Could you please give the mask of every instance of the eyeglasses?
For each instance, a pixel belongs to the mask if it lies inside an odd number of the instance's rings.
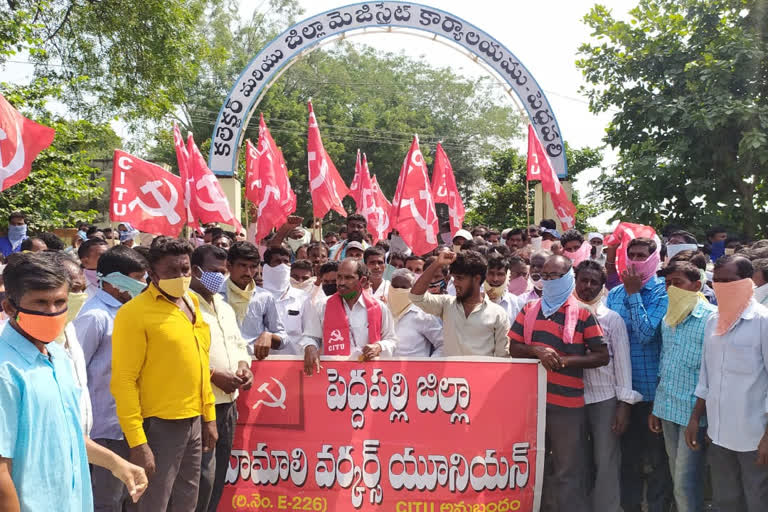
[[[545,280],[553,280],[558,279],[564,276],[566,274],[564,273],[541,273],[541,277]]]

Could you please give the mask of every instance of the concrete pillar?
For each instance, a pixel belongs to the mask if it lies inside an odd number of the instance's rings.
[[[549,194],[543,192],[541,181],[535,185],[534,214],[534,223],[537,224],[544,218],[554,219],[557,223],[558,231],[562,233],[564,230],[555,212],[554,207]],[[560,183],[570,199],[572,198],[572,186],[570,181],[561,181]]]
[[[218,176],[221,187],[237,220],[242,223],[241,212],[242,207],[241,190],[241,185],[238,179],[234,177],[230,177]],[[234,226],[229,226],[225,224],[222,224],[223,229],[226,229],[234,231]]]

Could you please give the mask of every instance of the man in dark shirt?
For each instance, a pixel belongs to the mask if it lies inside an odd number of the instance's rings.
[[[595,317],[573,295],[575,280],[570,259],[555,254],[548,258],[541,272],[544,283],[541,299],[530,301],[518,315],[510,331],[510,356],[522,358],[537,358],[547,370],[546,452],[551,473],[545,476],[543,493],[546,498],[541,510],[583,512],[590,510],[586,497],[588,465],[583,369],[603,366],[609,363],[609,353],[603,341],[603,333]]]

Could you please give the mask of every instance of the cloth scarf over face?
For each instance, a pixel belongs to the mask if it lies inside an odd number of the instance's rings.
[[[561,277],[557,279],[543,281],[541,308],[545,316],[548,317],[555,313],[569,298],[572,295],[575,288],[575,278],[573,269],[569,269],[569,271]]]
[[[739,319],[751,302],[754,294],[753,283],[750,278],[729,282],[714,282],[713,287],[718,303],[718,314],[717,323],[714,334],[719,336],[725,334]]]
[[[668,300],[668,308],[664,320],[667,325],[671,327],[677,326],[689,316],[695,307],[700,297],[700,293],[681,289],[675,286],[670,286],[667,290]]]

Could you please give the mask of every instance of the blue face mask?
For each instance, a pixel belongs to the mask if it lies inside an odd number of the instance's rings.
[[[101,281],[116,287],[122,291],[126,291],[133,297],[135,297],[141,293],[147,286],[146,282],[138,281],[119,272],[114,272],[100,277]]]
[[[21,225],[9,225],[7,235],[9,240],[15,245],[19,243],[26,237],[27,233],[27,224]]]
[[[227,278],[223,273],[219,272],[207,272],[201,270],[202,276],[201,274],[200,280],[205,287],[212,293],[214,294],[219,292]]]
[[[547,318],[557,311],[568,299],[573,293],[575,286],[575,277],[572,269],[558,279],[548,280],[543,280],[541,310]]]

